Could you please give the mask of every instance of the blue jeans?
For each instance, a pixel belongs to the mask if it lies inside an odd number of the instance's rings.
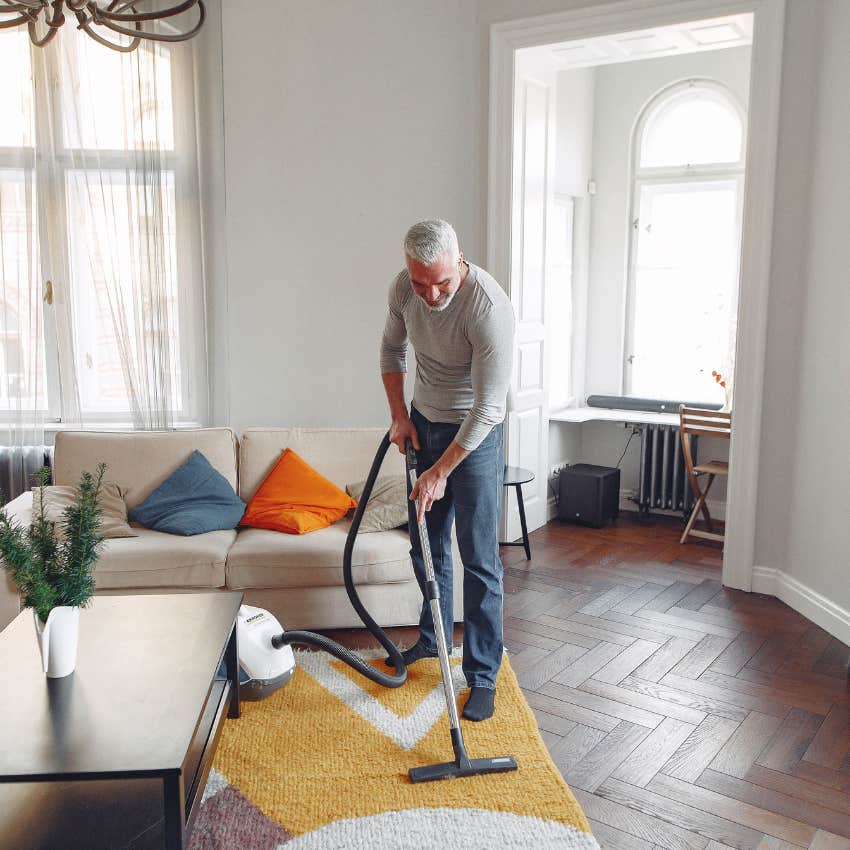
[[[426,517],[430,547],[440,595],[440,603],[446,639],[451,650],[453,627],[453,600],[451,530],[453,519],[463,566],[464,620],[463,669],[468,685],[494,688],[503,653],[503,574],[498,545],[499,520],[501,516],[504,461],[502,446],[502,424],[495,426],[482,443],[461,462],[449,476],[444,497],[433,504]],[[417,431],[421,449],[417,453],[418,474],[432,466],[451,443],[459,430],[459,424],[433,423],[412,407],[411,419]],[[414,502],[408,503],[414,571],[425,598],[425,572],[418,532]],[[430,605],[424,600],[419,623],[420,643],[428,653],[436,653],[436,641]]]

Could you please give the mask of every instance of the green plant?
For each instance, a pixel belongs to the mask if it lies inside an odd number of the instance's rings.
[[[99,556],[99,550],[103,539],[99,533],[100,515],[100,492],[106,464],[99,464],[96,476],[86,471],[81,475],[76,503],[66,508],[60,523],[61,535],[56,534],[56,524],[45,516],[44,488],[50,481],[50,469],[42,468],[36,474],[38,485],[34,495],[34,510],[32,522],[27,529],[10,519],[5,509],[0,509],[0,555],[3,567],[20,590],[24,606],[33,608],[44,623],[51,610],[58,606],[86,606],[94,592],[93,570]]]

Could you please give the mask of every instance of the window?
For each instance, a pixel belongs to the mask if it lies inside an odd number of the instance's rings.
[[[710,373],[715,370],[730,377],[734,359],[744,167],[745,129],[743,111],[723,86],[706,80],[691,80],[665,89],[649,103],[637,124],[634,141],[634,163],[624,375],[625,394],[629,396],[688,401],[721,401]]]
[[[65,26],[47,48],[31,47],[26,30],[0,30],[0,241],[0,417],[12,408],[12,383],[38,388],[17,404],[60,420],[130,422],[144,409],[162,409],[171,421],[203,420],[206,385],[192,54],[188,45],[144,42],[132,54],[113,51]]]

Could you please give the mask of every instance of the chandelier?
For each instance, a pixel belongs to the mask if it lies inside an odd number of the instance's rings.
[[[150,5],[150,0],[113,0],[107,4],[97,0],[0,0],[0,29],[27,25],[31,42],[40,48],[51,41],[66,20],[65,9],[76,17],[78,26],[96,41],[116,51],[129,52],[136,49],[142,40],[176,42],[188,40],[198,33],[205,19],[205,10],[203,0],[183,0],[170,7],[147,11],[139,11]],[[154,23],[188,12],[197,8],[198,20],[192,28],[171,33],[154,32],[149,29]],[[126,36],[130,41],[122,41],[115,36]],[[95,31],[95,27],[102,28],[101,33]]]

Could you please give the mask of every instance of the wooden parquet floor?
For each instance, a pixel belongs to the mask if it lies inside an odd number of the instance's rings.
[[[601,531],[553,522],[531,534],[532,561],[526,561],[522,548],[502,548],[505,571],[505,644],[521,685],[556,764],[583,807],[604,850],[794,850],[850,850],[850,689],[847,676],[848,647],[776,599],[722,588],[720,581],[721,551],[715,543],[678,544],[681,526],[676,520],[621,514],[615,525]],[[335,633],[351,646],[371,645],[369,633]],[[406,646],[415,639],[415,629],[396,629],[393,636]]]

